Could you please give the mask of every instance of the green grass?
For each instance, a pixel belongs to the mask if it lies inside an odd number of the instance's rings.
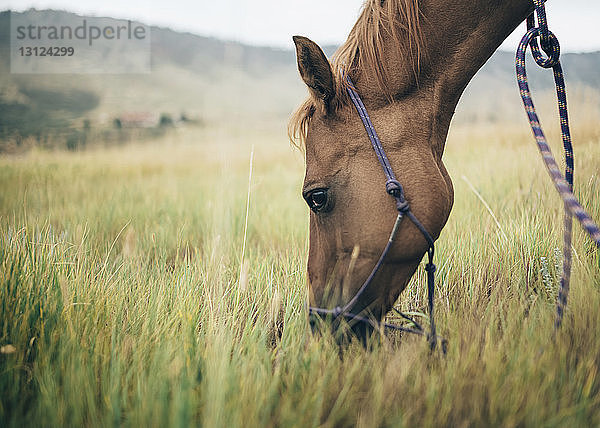
[[[445,158],[456,188],[456,204],[438,245],[437,320],[440,332],[449,340],[448,356],[430,355],[425,341],[411,337],[384,339],[369,352],[354,344],[340,351],[331,337],[311,336],[304,313],[307,212],[299,194],[303,171],[302,156],[291,149],[281,133],[244,133],[180,130],[163,142],[79,153],[32,152],[25,156],[0,158],[0,426],[433,426],[598,426],[600,422],[600,274],[597,251],[575,225],[573,286],[563,330],[551,341],[554,305],[560,273],[561,203],[550,186],[528,130],[453,130]],[[594,217],[600,220],[600,127],[583,127],[575,137],[577,153],[576,192]],[[404,311],[425,312],[424,274],[421,268],[397,304]],[[240,270],[251,145],[255,145],[245,266]],[[466,181],[473,186],[499,220],[497,224]]]

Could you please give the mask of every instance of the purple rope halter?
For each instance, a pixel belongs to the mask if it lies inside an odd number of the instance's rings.
[[[600,229],[581,205],[573,194],[574,160],[569,124],[564,76],[559,59],[560,55],[560,47],[557,38],[548,28],[543,0],[534,0],[538,24],[535,28],[535,20],[533,12],[527,19],[527,32],[520,42],[516,56],[516,73],[521,96],[535,139],[549,174],[564,203],[564,229],[563,268],[557,304],[557,310],[555,322],[555,331],[560,328],[567,302],[570,285],[571,261],[572,219],[573,215],[578,219],[584,229],[600,249]],[[555,82],[566,165],[565,172],[563,176],[548,145],[536,112],[528,85],[525,64],[525,55],[529,44],[536,63],[543,68],[552,68]],[[543,56],[537,42],[537,37],[541,38],[541,47],[548,57]]]
[[[408,202],[405,198],[402,186],[395,177],[394,173],[367,111],[349,76],[345,76],[347,91],[363,124],[386,177],[386,192],[395,199],[398,214],[387,243],[371,273],[354,296],[346,305],[332,309],[309,307],[309,314],[316,315],[332,315],[336,318],[340,317],[355,321],[378,326],[371,319],[354,314],[351,310],[368,287],[383,264],[392,245],[395,240],[400,224],[404,217],[408,217],[423,235],[428,245],[428,262],[425,267],[427,274],[428,303],[430,326],[430,333],[426,333],[420,324],[394,308],[395,312],[412,323],[416,328],[408,328],[384,323],[379,326],[386,329],[402,331],[428,337],[431,350],[435,349],[438,340],[434,318],[435,266],[433,262],[434,252],[434,240],[422,224],[414,215],[411,210]],[[440,338],[443,352],[446,353],[447,343],[445,339]]]

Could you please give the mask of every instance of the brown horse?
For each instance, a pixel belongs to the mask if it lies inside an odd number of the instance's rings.
[[[325,308],[342,307],[351,300],[373,269],[389,236],[397,214],[395,203],[385,191],[385,178],[358,115],[351,103],[341,76],[349,75],[363,100],[413,212],[430,234],[437,239],[449,216],[453,203],[453,186],[442,160],[448,129],[457,103],[466,85],[502,42],[533,10],[532,0],[456,0],[452,2],[436,0],[367,0],[359,17],[347,40],[338,50],[330,63],[318,45],[304,37],[295,36],[299,73],[309,89],[310,97],[297,111],[290,122],[290,137],[305,149],[306,171],[302,194],[311,208],[308,265],[309,302],[311,306]],[[410,221],[401,223],[396,240],[379,272],[353,307],[352,312],[381,320],[390,309],[413,275],[428,247],[423,235]]]

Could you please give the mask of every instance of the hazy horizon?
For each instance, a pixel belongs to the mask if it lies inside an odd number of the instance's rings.
[[[291,35],[300,34],[310,37],[318,43],[328,45],[342,44],[356,20],[363,0],[334,0],[326,2],[311,0],[290,3],[272,0],[257,0],[252,2],[236,0],[228,0],[220,2],[198,3],[188,0],[175,0],[167,4],[154,0],[122,3],[116,0],[96,1],[56,0],[0,0],[0,9],[21,12],[32,8],[61,10],[83,15],[137,20],[148,25],[170,28],[175,31],[184,32],[257,46],[265,46],[277,48],[293,48]],[[600,3],[591,3],[584,0],[575,0],[568,3],[553,1],[546,3],[550,28],[560,39],[562,52],[585,52],[600,51],[600,39],[595,36],[595,27],[600,18]],[[525,30],[522,23],[500,48],[504,50],[513,51]]]

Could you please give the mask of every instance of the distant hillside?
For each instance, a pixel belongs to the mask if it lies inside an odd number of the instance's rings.
[[[91,74],[43,75],[9,74],[9,12],[1,12],[0,17],[0,128],[23,122],[35,123],[35,129],[50,126],[66,126],[86,120],[93,124],[109,124],[119,115],[138,112],[200,118],[204,123],[218,123],[246,125],[267,122],[276,123],[283,127],[289,114],[306,95],[306,91],[297,73],[291,39],[289,50],[249,46],[156,27],[151,28],[152,52],[152,72],[148,74],[124,75]],[[514,53],[497,52],[483,68],[467,89],[458,109],[455,123],[511,120],[522,115],[514,71]],[[579,102],[579,97],[599,110],[600,66],[600,53],[562,55],[562,59],[570,91],[570,99]],[[533,82],[532,86],[542,93],[537,99],[547,99],[552,90],[551,73],[530,65],[529,69]],[[60,11],[40,11],[49,19],[75,20],[81,18],[74,14]],[[117,61],[119,56],[108,52],[105,61]],[[326,47],[327,54],[332,53],[335,47]]]
[[[60,98],[69,97],[68,92],[88,93],[90,98],[97,98],[98,102],[93,107],[85,105],[78,111],[80,115],[90,117],[95,121],[104,121],[120,112],[145,111],[167,112],[174,115],[182,113],[199,116],[210,121],[228,120],[232,118],[285,117],[304,89],[294,76],[294,52],[268,48],[250,47],[237,43],[229,42],[153,27],[151,31],[152,49],[152,72],[148,74],[125,75],[89,74],[65,75],[21,75],[9,73],[9,12],[1,12],[0,17],[0,95],[2,103],[20,103],[35,107],[56,109],[56,105],[45,105],[35,94],[55,94]],[[62,19],[75,19],[79,16],[67,12],[45,11],[48,15],[60,14]],[[107,61],[118,60],[118,55],[109,56]],[[287,88],[290,81],[293,88]]]

